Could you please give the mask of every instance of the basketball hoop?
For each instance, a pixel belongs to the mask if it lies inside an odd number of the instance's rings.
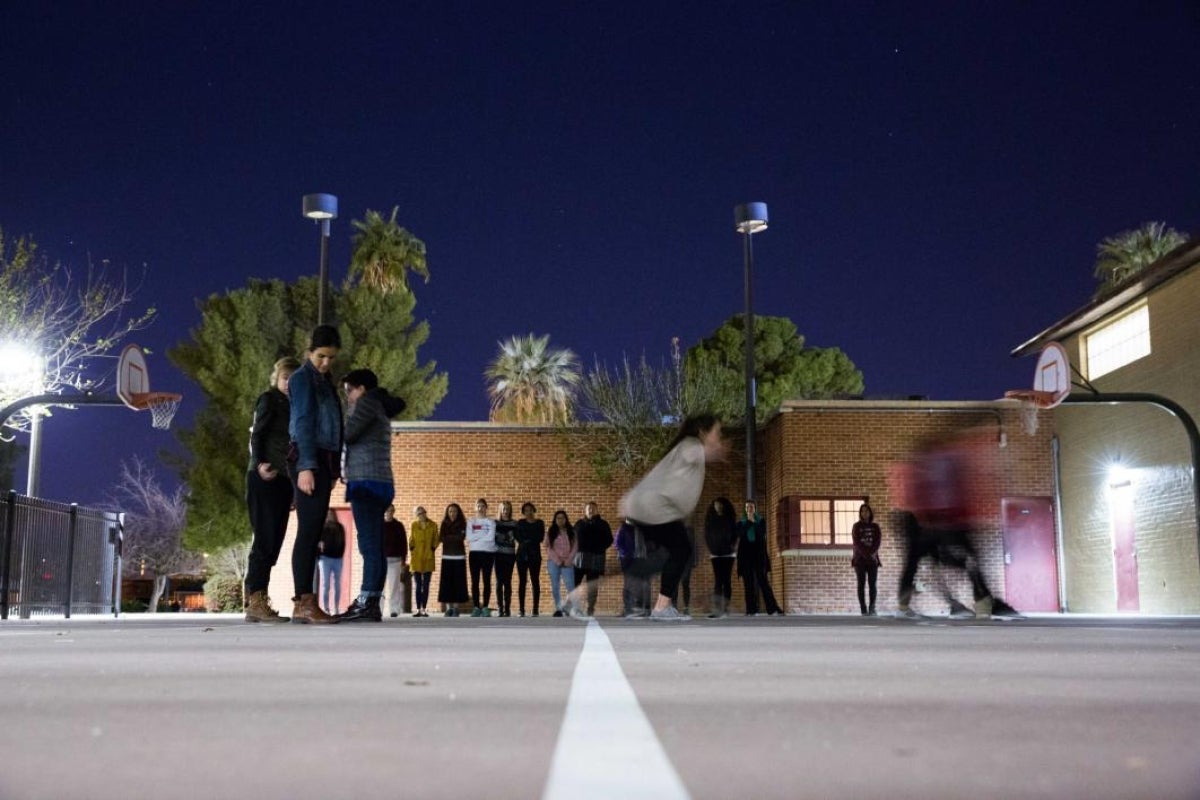
[[[152,427],[156,429],[168,430],[182,400],[182,394],[162,392],[145,392],[143,393],[134,393],[132,397],[133,407],[137,410],[150,410],[152,418]]]
[[[1037,433],[1039,422],[1038,411],[1051,409],[1057,405],[1055,392],[1032,389],[1027,390],[1010,390],[1005,393],[1005,397],[1018,400],[1021,404],[1021,424],[1025,433],[1032,436]]]
[[[1050,342],[1041,351],[1035,371],[1032,389],[1007,390],[1004,397],[1018,400],[1021,404],[1021,418],[1022,426],[1026,434],[1033,435],[1038,431],[1039,411],[1052,409],[1059,405],[1069,394],[1071,386],[1069,357],[1065,348],[1056,342]]]

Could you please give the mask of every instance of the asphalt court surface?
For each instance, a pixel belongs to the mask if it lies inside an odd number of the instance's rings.
[[[12,620],[0,623],[0,798],[224,798],[452,797],[935,798],[975,797],[1200,798],[1200,619],[1043,617],[1012,621],[831,617],[741,618],[671,623],[600,618],[590,625],[569,619],[389,619],[380,624],[248,626],[233,616],[175,614],[153,618]]]

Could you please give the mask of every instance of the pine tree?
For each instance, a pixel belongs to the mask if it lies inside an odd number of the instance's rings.
[[[304,277],[295,283],[254,280],[246,287],[208,298],[200,304],[202,323],[190,332],[190,339],[167,352],[169,359],[202,388],[206,405],[196,414],[194,427],[177,431],[191,458],[179,466],[190,492],[185,542],[194,549],[210,552],[247,540],[251,533],[247,522],[244,497],[249,433],[255,400],[266,389],[273,362],[284,356],[303,358],[317,307],[317,280]],[[374,369],[382,385],[408,403],[402,419],[426,418],[447,393],[448,377],[435,372],[435,363],[418,364],[417,350],[430,335],[427,322],[413,323],[414,296],[405,288],[384,295],[370,285],[349,282],[329,298],[344,343],[334,370],[338,376],[354,366]]]

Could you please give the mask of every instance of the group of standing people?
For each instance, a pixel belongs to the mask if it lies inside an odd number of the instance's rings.
[[[279,556],[290,508],[294,505],[298,520],[292,559],[295,598],[290,622],[314,624],[381,620],[381,602],[388,569],[383,540],[385,513],[395,496],[390,455],[390,420],[405,408],[404,401],[389,394],[371,369],[353,369],[341,380],[346,403],[344,412],[330,371],[341,349],[341,338],[335,327],[321,324],[313,330],[304,362],[283,358],[274,365],[270,388],[257,399],[251,433],[250,456],[247,478],[247,503],[254,532],[246,580],[246,620],[253,622],[288,622],[271,607],[266,592],[270,570]],[[363,558],[362,590],[344,613],[333,615],[323,610],[313,589],[316,562],[323,552],[322,537],[328,517],[333,485],[343,480],[356,527],[358,547]]]
[[[269,575],[281,549],[290,508],[296,509],[297,523],[292,562],[295,597],[290,622],[309,624],[382,620],[381,599],[391,571],[393,587],[406,562],[415,581],[415,616],[428,616],[429,588],[437,548],[441,549],[442,572],[437,599],[449,616],[458,616],[458,605],[470,601],[473,616],[490,616],[494,575],[498,616],[512,616],[512,572],[518,573],[518,614],[526,615],[526,588],[531,588],[531,614],[538,616],[543,545],[555,616],[593,616],[613,532],[594,502],[586,503],[583,516],[573,525],[564,509],[557,510],[547,528],[532,502],[523,503],[519,520],[508,501],[501,502],[496,518],[489,517],[487,500],[479,498],[469,519],[455,502],[447,506],[439,526],[418,506],[404,553],[395,547],[395,530],[385,537],[385,525],[395,525],[390,420],[405,409],[404,401],[389,394],[370,369],[352,369],[341,381],[346,403],[344,410],[330,371],[341,350],[340,334],[332,325],[314,328],[304,361],[284,357],[275,363],[268,388],[256,401],[247,474],[247,507],[254,532],[245,584],[247,622],[289,622],[271,607],[267,594]],[[694,511],[703,486],[706,462],[723,457],[720,421],[708,414],[686,419],[666,455],[620,501],[624,535],[617,548],[626,578],[643,579],[639,572],[661,572],[660,592],[650,599],[648,586],[636,590],[640,612],[662,620],[686,619],[673,602],[694,558],[694,543],[684,522]],[[706,514],[705,531],[715,582],[714,616],[727,614],[734,564],[744,584],[747,614],[758,613],[760,595],[767,614],[782,614],[770,585],[765,522],[751,500],[738,520],[728,499],[718,497]],[[346,543],[324,538],[333,486],[344,481],[363,561],[361,589],[347,610],[337,615],[338,600],[320,602],[313,588],[316,563],[339,560]],[[323,576],[327,587],[341,583],[330,563]]]
[[[727,616],[732,593],[732,576],[735,567],[743,583],[746,615],[755,615],[761,612],[771,615],[780,615],[784,613],[776,599],[770,583],[770,560],[768,551],[766,523],[753,500],[748,500],[744,503],[742,516],[736,517],[732,503],[728,498],[720,497],[713,501],[706,514],[705,525],[705,539],[709,550],[714,579],[713,608],[709,616],[713,618]]]
[[[447,505],[437,539],[442,548],[442,569],[437,600],[445,606],[447,616],[459,616],[458,606],[469,601],[472,606],[471,617],[492,616],[491,600],[494,575],[498,617],[512,617],[512,577],[515,569],[518,579],[518,616],[525,617],[527,612],[527,589],[532,589],[530,610],[533,617],[540,614],[542,547],[545,542],[547,572],[555,607],[553,616],[563,616],[565,608],[561,587],[564,583],[569,594],[579,585],[586,585],[593,608],[603,565],[604,552],[612,543],[611,527],[599,515],[596,503],[587,503],[583,517],[573,526],[565,510],[556,511],[548,531],[533,502],[522,503],[520,519],[514,519],[512,503],[501,501],[497,518],[488,517],[488,502],[481,497],[475,504],[475,516],[466,518],[457,502]],[[419,598],[418,613],[427,617],[426,608]],[[470,591],[467,586],[468,568],[470,573]]]

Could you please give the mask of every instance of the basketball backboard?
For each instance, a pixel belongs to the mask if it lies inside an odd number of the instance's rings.
[[[117,374],[117,394],[121,401],[131,409],[141,411],[150,410],[153,424],[154,428],[165,429],[169,427],[183,397],[177,393],[151,391],[144,352],[137,344],[129,344],[123,350],[119,360]]]
[[[1051,342],[1042,350],[1036,366],[1033,384],[1034,391],[1049,392],[1053,397],[1051,407],[1057,406],[1071,391],[1071,371],[1069,357],[1065,348],[1057,342]]]
[[[1065,348],[1057,342],[1051,342],[1044,347],[1039,356],[1031,389],[1006,391],[1005,397],[1019,400],[1039,409],[1050,409],[1056,407],[1069,395],[1071,388],[1071,370],[1069,357]]]
[[[143,350],[137,344],[129,344],[123,349],[119,359],[117,373],[117,395],[130,409],[140,410],[145,406],[139,406],[135,401],[135,396],[150,392],[150,385],[146,363]]]

